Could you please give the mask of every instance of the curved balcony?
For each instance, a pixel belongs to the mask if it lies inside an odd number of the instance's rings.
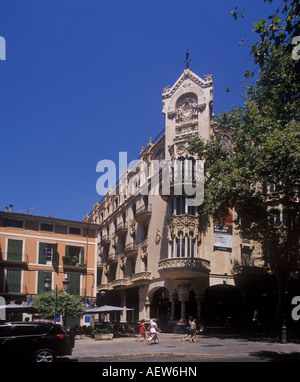
[[[123,252],[124,255],[128,257],[136,255],[138,252],[138,248],[136,244],[132,242],[132,243],[127,244],[124,249]]]
[[[132,275],[132,282],[136,285],[140,285],[149,283],[151,279],[151,272],[149,271],[146,271],[142,272],[136,273]]]
[[[128,230],[128,226],[127,222],[122,222],[118,224],[116,228],[116,232],[115,232],[117,236],[121,236],[126,234]]]
[[[210,271],[210,261],[200,258],[182,257],[180,258],[169,258],[159,261],[158,266],[158,270],[161,276],[165,278],[173,279],[184,278],[191,279],[202,276],[207,276]]]
[[[148,206],[144,205],[137,210],[134,217],[137,222],[140,223],[146,220],[150,217],[151,217],[152,211],[152,205],[150,204],[146,205]]]
[[[111,284],[114,289],[121,288],[128,286],[130,286],[132,284],[130,280],[131,279],[125,278],[121,279],[115,279],[115,280],[111,282]]]
[[[105,234],[104,234],[101,239],[100,241],[100,245],[103,246],[109,246],[111,242],[111,235]]]

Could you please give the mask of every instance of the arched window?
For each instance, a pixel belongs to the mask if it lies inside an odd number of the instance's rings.
[[[194,233],[192,232],[189,233],[188,242],[188,257],[195,257],[195,253],[196,251],[195,252],[196,247],[195,249],[196,240],[194,236]]]
[[[176,256],[179,257],[185,257],[185,238],[182,231],[180,231],[176,240],[176,251],[177,249]]]

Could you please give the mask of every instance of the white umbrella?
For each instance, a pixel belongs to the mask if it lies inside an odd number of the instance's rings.
[[[35,308],[31,306],[27,305],[11,304],[7,304],[9,305],[0,305],[0,309],[6,309],[8,311],[24,311],[35,310]]]
[[[119,307],[107,305],[105,305],[103,306],[94,308],[85,310],[84,309],[83,314],[95,314],[109,312],[133,310],[134,309],[123,307]]]

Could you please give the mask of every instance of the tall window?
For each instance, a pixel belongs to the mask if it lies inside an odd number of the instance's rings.
[[[192,232],[189,233],[188,242],[188,256],[191,257],[195,257],[195,249],[196,239],[194,237]]]
[[[185,214],[185,197],[183,196],[179,196],[181,197],[176,197],[176,202],[175,206],[176,210],[176,215],[181,215]]]
[[[176,240],[176,249],[177,251],[176,256],[179,257],[184,257],[185,255],[185,238],[182,231],[180,231],[177,239]]]
[[[20,261],[22,261],[22,255],[23,245],[23,241],[21,240],[8,239],[7,246],[7,260]]]
[[[84,263],[84,247],[74,246],[66,245],[65,248],[64,264],[74,265],[79,264],[83,265]]]
[[[45,286],[45,280],[48,279],[52,280],[52,272],[44,271],[38,271],[38,275],[37,292],[38,294],[46,291]]]
[[[67,279],[70,283],[68,287],[68,291],[66,291],[70,294],[76,295],[80,295],[80,274],[76,273],[68,273],[67,275]]]
[[[6,288],[7,293],[20,293],[21,291],[21,272],[23,271],[16,269],[6,269]]]
[[[41,264],[52,265],[57,264],[57,244],[49,243],[39,243],[39,256],[38,263]]]

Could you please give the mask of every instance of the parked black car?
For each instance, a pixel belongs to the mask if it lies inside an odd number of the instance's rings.
[[[5,323],[0,325],[0,361],[5,360],[11,361],[16,363],[25,360],[30,360],[36,362],[53,362],[59,356],[71,355],[74,344],[74,336],[66,333],[63,328],[59,325],[48,322],[12,322],[10,323]]]

